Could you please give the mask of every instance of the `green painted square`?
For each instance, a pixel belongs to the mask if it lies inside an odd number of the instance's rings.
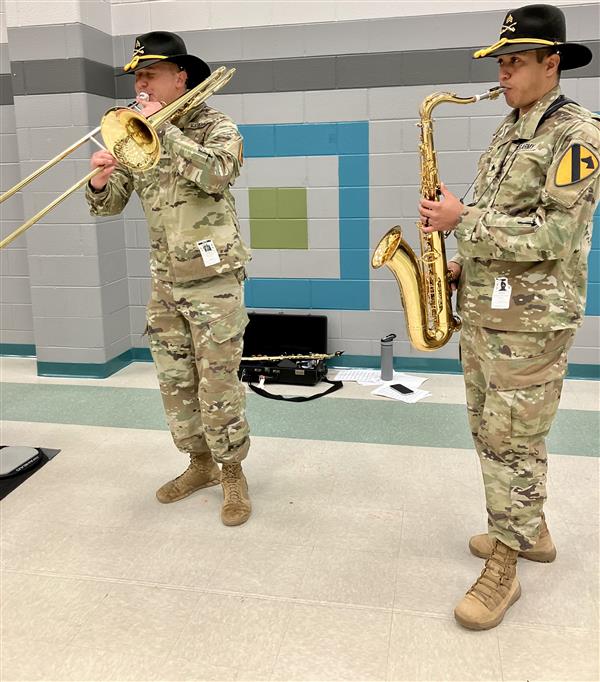
[[[256,249],[308,249],[308,239],[307,220],[281,219],[261,219],[251,220],[251,248]]]
[[[277,217],[277,197],[276,188],[249,188],[249,207],[250,219],[273,218]]]
[[[251,247],[257,249],[308,249],[308,233],[306,188],[249,188],[249,202]]]
[[[307,219],[307,203],[306,188],[277,188],[277,218]]]

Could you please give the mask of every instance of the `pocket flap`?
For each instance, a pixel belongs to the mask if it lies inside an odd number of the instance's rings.
[[[250,320],[245,309],[242,308],[209,323],[209,327],[211,336],[216,343],[222,343],[232,338],[242,332]]]
[[[500,360],[494,361],[489,381],[490,386],[500,390],[512,390],[539,385],[564,377],[567,364],[567,351],[562,347],[535,357]]]

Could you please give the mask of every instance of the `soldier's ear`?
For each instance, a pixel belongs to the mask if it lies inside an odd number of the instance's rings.
[[[546,66],[548,70],[551,74],[555,73],[559,73],[559,68],[561,56],[557,53],[552,53],[547,58]]]
[[[187,71],[183,70],[179,70],[177,74],[177,86],[185,88],[186,86],[187,81],[188,77]]]

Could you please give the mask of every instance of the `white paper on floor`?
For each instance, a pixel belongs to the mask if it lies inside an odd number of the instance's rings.
[[[339,369],[333,380],[344,381],[353,381],[363,385],[377,385],[393,383],[401,383],[414,390],[427,380],[425,378],[407,374],[400,372],[394,371],[392,381],[385,381],[381,379],[381,373],[379,369]]]
[[[403,394],[391,388],[389,383],[398,383],[396,382],[392,382],[386,383],[372,391],[371,394],[390,398],[408,403],[415,403],[423,399],[431,396],[431,393],[408,385],[405,380],[400,383],[410,388],[413,388],[413,392],[409,394]]]

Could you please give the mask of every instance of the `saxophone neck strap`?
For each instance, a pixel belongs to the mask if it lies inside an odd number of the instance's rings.
[[[536,130],[549,118],[557,111],[564,106],[568,104],[577,104],[575,101],[568,98],[562,94],[552,102],[546,110],[540,119],[537,126]]]

